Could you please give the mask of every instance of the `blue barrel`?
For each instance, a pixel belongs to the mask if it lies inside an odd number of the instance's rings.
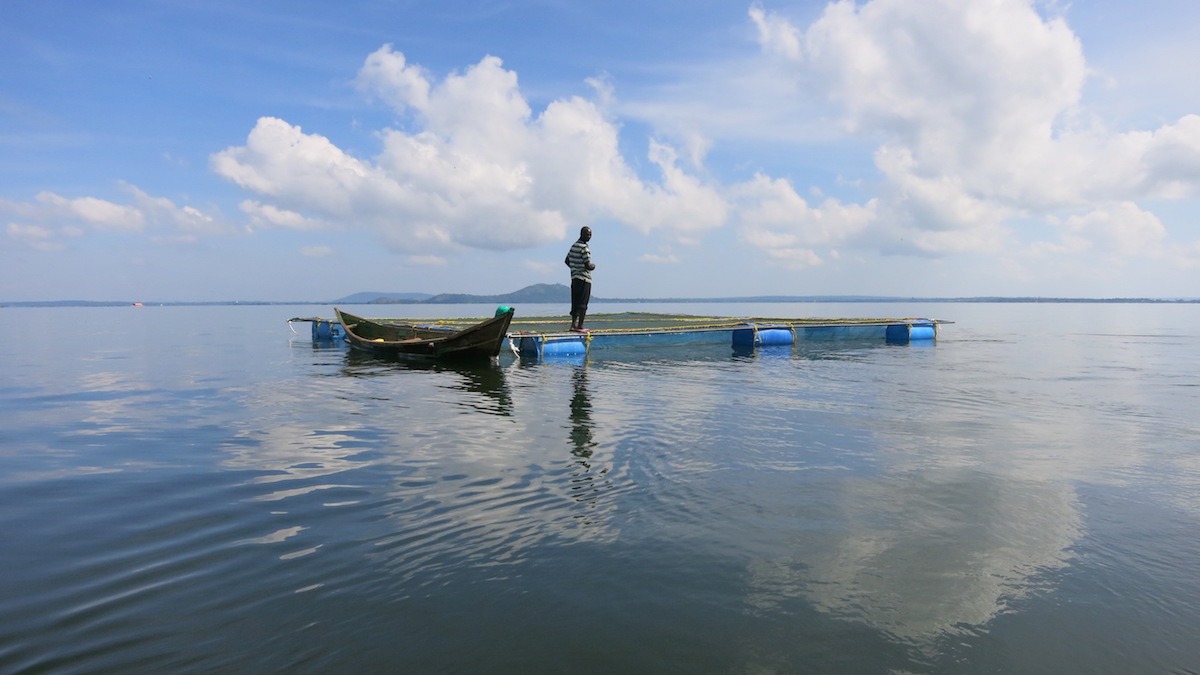
[[[533,335],[528,337],[520,337],[518,341],[518,349],[520,354],[524,356],[536,357],[540,355],[539,349],[541,338]]]
[[[519,338],[518,348],[521,355],[532,357],[571,355],[585,355],[588,349],[583,337],[553,338],[547,338],[543,336],[524,336]]]
[[[324,341],[330,341],[334,339],[336,333],[340,335],[341,331],[341,324],[327,320],[317,320],[312,322],[312,339],[317,342]]]
[[[583,338],[567,338],[563,339],[544,340],[541,346],[541,356],[569,355],[584,355],[588,350]]]
[[[732,343],[734,347],[783,345],[791,345],[794,340],[793,331],[788,327],[759,327],[752,324],[747,328],[734,329],[732,336]]]
[[[789,345],[793,343],[794,338],[792,330],[785,328],[771,328],[769,329],[759,329],[757,333],[758,340],[758,344],[762,346]]]
[[[915,325],[910,327],[909,334],[910,340],[931,340],[935,339],[936,333],[935,327],[932,325]]]
[[[743,328],[734,330],[732,336],[732,344],[736,347],[752,347],[754,344],[754,339],[756,331],[754,328]]]
[[[936,335],[936,330],[934,325],[930,324],[919,324],[915,325],[905,324],[892,324],[887,326],[886,331],[886,341],[891,344],[907,344],[911,341],[922,341],[935,339]]]

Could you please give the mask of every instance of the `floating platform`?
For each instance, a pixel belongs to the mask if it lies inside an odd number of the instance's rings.
[[[628,312],[590,315],[586,321],[587,333],[568,331],[571,319],[567,316],[537,316],[512,319],[506,341],[506,348],[523,357],[539,358],[558,355],[583,355],[595,350],[657,346],[708,344],[723,344],[742,349],[751,349],[762,346],[789,345],[802,341],[822,341],[846,339],[883,341],[892,344],[936,341],[940,325],[951,322],[925,318],[811,318],[721,317],[669,314]],[[289,322],[312,322],[312,337],[315,342],[342,341],[345,333],[336,320],[316,318],[292,318]],[[450,330],[459,330],[480,322],[480,318],[456,319],[375,319],[381,323],[394,322]]]

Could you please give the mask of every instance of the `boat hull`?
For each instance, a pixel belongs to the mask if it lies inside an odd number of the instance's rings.
[[[513,313],[511,309],[492,318],[460,330],[428,325],[381,322],[357,316],[334,308],[335,314],[345,333],[345,340],[354,348],[380,355],[446,360],[483,360],[496,357],[504,344]]]

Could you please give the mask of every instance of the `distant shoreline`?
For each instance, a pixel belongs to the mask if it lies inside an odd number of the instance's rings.
[[[764,296],[760,297],[714,298],[591,298],[595,304],[702,303],[961,303],[1092,304],[1200,304],[1200,298],[1100,298],[1014,297],[964,297],[958,298],[823,296],[804,297],[792,296]],[[343,300],[331,301],[210,301],[188,302],[77,301],[72,300],[0,302],[0,308],[66,308],[151,306],[255,306],[365,304],[403,304],[446,305],[503,303],[556,304],[564,301],[539,299],[518,300],[508,297],[492,297],[480,296],[469,299],[389,301],[347,302]]]
[[[454,293],[431,294],[419,293],[360,292],[332,300],[306,301],[251,301],[241,300],[190,302],[168,301],[91,301],[71,300],[49,301],[24,301],[0,303],[0,307],[100,307],[149,305],[168,306],[225,306],[316,305],[386,305],[537,304],[570,304],[570,288],[560,283],[538,283],[509,293],[482,295]],[[607,298],[592,295],[591,302],[597,304],[695,303],[1153,303],[1200,303],[1200,298],[1085,298],[1020,296],[1016,297],[986,296],[964,297],[910,297],[851,295],[837,296],[825,295],[815,296],[765,295],[716,298]]]

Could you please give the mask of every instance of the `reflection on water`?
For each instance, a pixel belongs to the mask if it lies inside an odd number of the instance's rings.
[[[591,415],[591,404],[587,381],[587,366],[583,365],[573,369],[572,378],[572,395],[570,401],[570,437],[573,447],[572,454],[584,460],[592,456],[596,446]]]
[[[1137,317],[1137,332],[1099,323],[1095,307],[1075,327],[1047,337],[1044,323],[977,335],[962,321],[933,348],[837,341],[733,354],[727,346],[546,362],[513,359],[473,366],[397,361],[278,337],[277,316],[263,316],[140,312],[138,338],[99,322],[89,352],[67,360],[53,344],[26,344],[0,360],[0,672],[431,672],[438,671],[551,672],[568,668],[604,672],[1183,672],[1200,657],[1191,641],[1199,627],[1195,499],[1199,356],[1187,348],[1200,333],[1200,321],[1156,330],[1153,307]],[[181,332],[209,331],[205,340],[169,350],[161,347]],[[40,335],[71,335],[65,313],[61,325],[35,325]]]
[[[948,632],[977,630],[1025,596],[1040,576],[1067,565],[1070,547],[1082,533],[1078,506],[1069,490],[1040,483],[999,481],[967,471],[948,471],[943,475],[846,480],[832,509],[842,523],[837,534],[804,531],[791,537],[786,557],[755,560],[749,567],[751,591],[748,602],[759,610],[772,610],[791,598],[806,598],[834,618],[861,621],[907,643],[929,647]]]
[[[339,372],[350,377],[374,377],[407,373],[443,374],[439,385],[451,390],[481,395],[470,397],[471,401],[465,404],[483,413],[501,415],[511,415],[512,405],[511,396],[505,380],[505,371],[495,363],[461,363],[419,360],[415,359],[405,360],[370,354],[355,350],[347,350],[345,367]]]
[[[967,391],[936,380],[944,376],[937,362],[945,356],[937,351],[906,353],[908,369],[900,379],[872,386],[869,405],[889,412],[883,415],[868,415],[877,470],[845,477],[827,497],[840,525],[836,533],[799,537],[792,545],[795,553],[784,558],[757,562],[751,569],[757,583],[770,589],[754,598],[755,605],[794,595],[807,598],[832,616],[863,621],[899,639],[928,647],[948,633],[978,630],[1023,599],[1049,574],[1065,567],[1086,527],[1074,485],[1059,479],[1080,456],[1062,457],[1062,448],[1076,446],[1091,455],[1102,443],[1075,444],[1074,433],[1089,426],[1088,419],[1072,420],[1071,404],[1023,401],[1021,415],[982,388],[994,382],[986,372]]]
[[[317,371],[308,388],[260,389],[247,399],[263,414],[262,424],[248,426],[227,447],[226,468],[256,471],[250,483],[272,487],[251,500],[269,503],[273,513],[288,516],[288,524],[255,540],[275,543],[274,535],[286,531],[292,547],[280,555],[319,553],[320,515],[308,510],[338,508],[374,514],[370,520],[333,536],[343,536],[380,570],[386,570],[386,579],[346,581],[372,584],[373,592],[402,599],[475,566],[488,566],[493,576],[528,560],[525,551],[548,540],[601,541],[612,536],[604,494],[613,488],[603,458],[593,458],[599,443],[593,434],[585,367],[575,368],[569,396],[527,396],[534,391],[547,392],[545,378],[572,366],[471,364],[401,361],[346,350],[330,368]],[[572,431],[567,453],[556,454],[563,442],[547,434],[565,425]],[[314,415],[323,421],[318,427],[310,423]]]

